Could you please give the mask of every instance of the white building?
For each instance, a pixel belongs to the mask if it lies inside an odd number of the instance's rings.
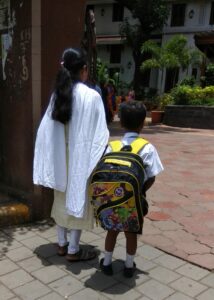
[[[182,34],[187,37],[188,41],[188,46],[191,48],[195,48],[196,46],[205,53],[211,62],[214,58],[214,1],[206,0],[191,0],[187,1],[169,1],[170,9],[170,13],[167,24],[163,29],[162,42],[163,43],[174,35],[177,34]],[[201,74],[201,70],[194,66],[190,66],[188,70],[184,73],[180,69],[178,76],[178,81],[185,77],[187,75],[196,77],[199,81]],[[165,82],[162,87],[160,87],[160,82],[158,88],[163,92],[167,86],[170,87],[170,72],[167,74],[165,74]]]
[[[120,7],[114,0],[91,0],[87,2],[95,12],[96,24],[97,47],[98,55],[108,66],[113,73],[116,70],[120,71],[120,80],[128,83],[133,80],[134,68],[134,63],[132,55],[132,50],[120,36],[120,23],[127,17],[131,22],[131,15],[129,11]],[[161,35],[160,36],[160,42],[163,43],[176,34],[184,34],[188,39],[188,46],[191,48],[198,46],[207,56],[211,61],[214,60],[214,1],[206,0],[191,0],[183,1],[169,0],[170,12],[167,23],[164,27]],[[149,77],[145,81],[145,87],[156,88],[160,92],[162,92],[169,89],[172,85],[170,72],[164,72],[164,80],[160,80],[160,73],[156,70],[152,70]],[[184,74],[181,69],[178,74],[178,81],[187,76],[195,76],[198,80],[201,75],[201,70],[192,65]]]
[[[123,9],[112,0],[92,0],[87,2],[95,12],[96,25],[97,47],[98,57],[105,63],[106,63],[110,70],[110,74],[112,74],[116,71],[120,71],[120,80],[122,81],[129,82],[133,80],[134,62],[132,56],[132,50],[126,45],[124,41],[119,34],[121,22],[127,17],[131,17],[130,13],[127,9]]]

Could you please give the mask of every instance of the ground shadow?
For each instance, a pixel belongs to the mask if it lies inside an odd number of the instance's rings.
[[[2,259],[5,257],[6,253],[17,248],[18,245],[20,241],[25,239],[25,236],[27,239],[27,234],[30,238],[30,234],[34,232],[36,228],[37,232],[41,233],[45,232],[55,226],[55,225],[54,221],[50,218],[45,220],[36,222],[32,224],[33,223],[26,223],[18,225],[4,226],[0,227],[0,259]]]
[[[73,262],[68,262],[65,257],[66,256],[58,256],[57,253],[57,244],[55,243],[48,243],[50,244],[45,244],[41,245],[34,250],[34,252],[41,261],[44,266],[51,265],[53,265],[64,268],[68,271],[75,275],[79,275],[83,270],[88,270],[92,269],[92,264],[98,265],[98,258],[100,254],[100,250],[95,247],[94,245],[82,244],[80,245],[80,249],[86,250],[90,250],[89,251],[93,249],[96,253],[96,257],[92,260]]]
[[[105,290],[105,294],[106,293],[113,295],[123,295],[136,286],[136,280],[139,279],[140,275],[149,275],[149,273],[144,271],[140,270],[137,268],[132,278],[128,278],[124,277],[123,273],[124,265],[124,261],[120,260],[115,260],[112,264],[113,269],[114,273],[113,276],[108,276],[102,273],[100,269],[96,269],[98,270],[88,278],[84,283],[85,287],[87,287],[95,290],[100,292]]]

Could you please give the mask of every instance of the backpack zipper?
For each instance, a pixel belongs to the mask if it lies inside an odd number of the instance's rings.
[[[141,168],[144,172],[145,170],[145,169],[143,165],[141,165],[139,161],[134,158],[130,157],[127,158],[129,159],[136,162]],[[115,155],[113,156],[112,154],[111,158],[121,158],[119,159],[124,160],[126,159],[122,157],[122,158],[119,156]],[[105,161],[103,160],[107,158],[106,156],[102,158],[101,161]],[[128,152],[124,152],[122,153],[126,153]]]

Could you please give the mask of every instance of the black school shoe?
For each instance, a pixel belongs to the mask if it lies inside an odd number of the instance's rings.
[[[133,267],[131,268],[127,268],[125,265],[123,274],[126,278],[130,278],[133,277],[134,273],[136,270],[136,265],[137,264],[133,263]]]
[[[103,257],[100,261],[100,268],[101,270],[105,275],[112,276],[113,274],[112,264],[105,266],[103,265],[104,259]]]

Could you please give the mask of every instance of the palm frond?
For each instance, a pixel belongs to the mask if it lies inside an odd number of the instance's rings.
[[[160,56],[161,48],[155,41],[149,40],[145,42],[144,42],[141,48],[141,52],[142,54],[147,53],[148,53],[155,57],[159,57]]]
[[[142,63],[141,67],[140,68],[142,72],[147,70],[150,69],[159,69],[161,66],[158,60],[154,58],[150,59],[148,59]]]

